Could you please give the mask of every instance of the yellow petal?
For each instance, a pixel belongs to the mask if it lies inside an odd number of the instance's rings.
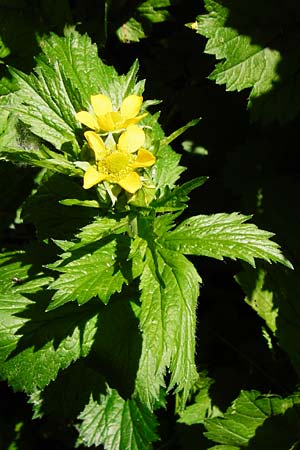
[[[94,167],[90,166],[87,170],[84,175],[84,182],[83,187],[84,189],[88,189],[102,181],[107,177],[105,175],[98,172]]]
[[[98,94],[98,95],[91,96],[91,103],[96,116],[100,116],[112,111],[112,104],[110,99],[106,96],[102,94]]]
[[[123,150],[125,150],[130,153],[136,152],[144,143],[145,141],[145,134],[142,128],[141,128],[136,125],[130,125],[121,135],[118,142],[118,149],[125,151]]]
[[[119,181],[118,184],[129,193],[133,194],[138,190],[141,188],[142,184],[140,177],[136,172],[131,172],[124,178]]]
[[[81,111],[75,114],[77,120],[88,127],[94,130],[99,130],[98,121],[97,123],[96,117],[93,116],[93,115],[86,111]]]
[[[119,112],[109,112],[102,116],[97,116],[98,124],[99,128],[104,131],[114,131],[119,129],[123,127],[123,121],[121,116]]]
[[[147,113],[145,113],[139,116],[127,119],[124,122],[124,128],[127,128],[129,126],[137,123],[149,114]]]
[[[104,143],[102,139],[98,134],[93,131],[85,131],[84,135],[90,147],[94,152],[96,161],[101,159],[105,157],[106,152]]]
[[[149,151],[143,148],[140,148],[138,152],[137,156],[133,164],[135,168],[142,167],[149,167],[153,165],[155,163],[156,159],[154,155]]]
[[[138,114],[141,107],[143,100],[143,96],[131,95],[125,98],[121,105],[120,110],[121,114],[125,119],[134,117]]]

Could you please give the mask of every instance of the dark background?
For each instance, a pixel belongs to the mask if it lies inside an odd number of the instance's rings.
[[[283,58],[277,69],[282,82],[295,83],[294,91],[284,103],[278,103],[278,119],[271,116],[269,121],[253,120],[246,106],[250,90],[239,92],[228,92],[207,78],[217,64],[215,58],[204,53],[206,39],[185,25],[205,12],[203,1],[177,0],[171,1],[169,20],[156,24],[144,23],[147,37],[137,42],[121,42],[116,35],[117,28],[134,14],[139,1],[119,0],[110,6],[105,24],[105,2],[93,0],[56,1],[0,0],[0,36],[11,53],[4,58],[5,63],[29,73],[34,66],[34,55],[38,54],[38,37],[53,31],[62,36],[65,24],[74,24],[81,33],[87,32],[98,45],[100,57],[108,64],[114,65],[119,73],[126,73],[137,57],[140,64],[139,77],[147,79],[144,99],[159,99],[163,102],[152,110],[161,110],[160,122],[167,135],[196,117],[202,118],[198,125],[189,130],[172,145],[182,156],[182,163],[187,169],[182,176],[182,182],[206,174],[210,179],[204,186],[192,193],[188,215],[238,211],[244,214],[254,214],[253,223],[276,234],[275,239],[297,269],[299,249],[298,231],[299,227],[299,168],[298,164],[299,108],[297,57],[291,62],[292,49],[297,51],[299,18],[300,14],[297,2],[261,2],[240,2],[242,9],[236,11],[230,1],[222,2],[233,9],[227,24],[251,36],[254,42],[260,43],[262,29],[277,30],[268,45],[281,51]],[[210,392],[216,404],[224,411],[243,389],[257,389],[264,393],[287,395],[293,391],[297,382],[297,377],[286,353],[275,344],[276,351],[270,352],[261,332],[263,323],[243,301],[244,293],[233,277],[243,269],[239,262],[220,262],[202,258],[193,258],[194,262],[203,280],[198,309],[197,362],[200,370],[206,370],[215,382]],[[3,381],[0,386],[1,407],[0,414],[1,430],[0,449],[13,449],[8,445],[17,435],[18,449],[22,450],[74,448],[75,433],[72,424],[50,417],[31,422],[32,412],[24,394],[12,392]],[[9,228],[17,210],[31,190],[36,170],[0,162],[0,230],[3,249],[17,248],[32,237],[33,229],[29,226],[19,226],[15,231]],[[160,413],[162,440],[156,448],[173,449],[204,449],[210,446],[202,436],[202,427],[177,426],[173,414],[173,404],[170,398],[167,410]],[[4,94],[13,88],[4,65],[0,65],[0,93]],[[184,151],[182,141],[191,141],[191,148],[204,147],[209,154],[205,155]],[[293,297],[293,286],[297,284],[297,270],[285,278]],[[19,437],[14,428],[19,421],[23,423]],[[292,78],[288,69],[292,63],[297,67]],[[256,112],[262,106],[257,101]]]

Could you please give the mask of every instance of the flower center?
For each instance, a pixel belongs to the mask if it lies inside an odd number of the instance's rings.
[[[129,169],[130,160],[130,156],[128,153],[128,155],[124,153],[119,152],[115,152],[105,158],[105,165],[109,173],[116,175],[121,172],[125,171]]]

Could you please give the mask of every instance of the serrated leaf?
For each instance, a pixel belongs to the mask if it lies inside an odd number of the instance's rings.
[[[255,270],[251,268],[245,268],[245,270],[236,276],[236,279],[241,286],[246,296],[245,300],[264,321],[273,334],[278,340],[279,345],[287,352],[294,367],[297,373],[300,373],[300,348],[299,344],[300,340],[299,301],[299,269],[297,268],[292,272],[283,270],[277,266],[271,267],[260,267]]]
[[[0,294],[5,298],[5,294],[13,296],[24,292],[29,293],[33,293],[53,278],[46,276],[42,266],[48,255],[47,252],[48,250],[46,246],[38,245],[33,244],[24,250],[4,253],[0,255]]]
[[[105,65],[98,57],[97,48],[86,35],[82,36],[70,27],[66,32],[66,36],[61,38],[53,34],[47,39],[40,41],[43,52],[37,59],[35,74],[27,75],[11,67],[11,71],[18,84],[19,90],[15,93],[2,97],[0,107],[16,114],[19,120],[28,125],[31,132],[50,143],[60,150],[72,160],[76,159],[80,150],[77,140],[77,130],[81,127],[75,116],[76,112],[90,108],[90,96],[101,92],[109,96],[115,106],[119,106],[124,97],[130,94],[140,94],[143,90],[143,82],[136,83],[136,76],[138,68],[137,61],[133,64],[127,75],[119,76],[113,68]],[[55,168],[55,163],[51,168]]]
[[[33,419],[40,418],[46,415],[59,416],[68,421],[75,421],[78,415],[88,403],[91,395],[95,398],[105,391],[105,380],[101,373],[92,369],[88,366],[87,359],[81,358],[65,369],[60,371],[56,379],[43,389],[35,389],[29,398],[29,402],[32,406],[34,412]],[[56,402],[59,397],[60,401]]]
[[[192,264],[183,256],[177,253],[162,249],[157,253],[153,254],[147,249],[145,267],[141,276],[141,300],[140,325],[143,337],[143,343],[139,369],[137,375],[136,388],[139,396],[146,405],[152,406],[155,400],[158,400],[160,387],[164,385],[164,376],[168,367],[171,374],[169,389],[176,387],[176,391],[182,391],[182,404],[185,404],[190,389],[197,378],[197,373],[194,360],[195,342],[196,304],[199,292],[199,286],[200,278]]]
[[[0,379],[6,379],[15,390],[23,390],[28,393],[33,391],[37,388],[43,388],[56,377],[59,370],[67,367],[74,361],[88,354],[93,343],[93,338],[96,331],[97,318],[99,313],[99,305],[95,304],[79,309],[70,305],[57,311],[49,313],[45,312],[49,299],[49,294],[45,288],[52,279],[39,272],[39,265],[37,259],[41,255],[27,252],[8,253],[1,258],[1,267],[0,276],[1,280],[0,303]],[[35,250],[41,252],[41,248]]]
[[[23,206],[22,215],[24,221],[32,223],[36,226],[38,236],[42,239],[49,238],[50,235],[52,239],[62,239],[71,238],[82,227],[91,221],[94,216],[98,214],[98,208],[88,208],[80,206],[69,207],[60,203],[61,200],[76,197],[80,201],[91,200],[91,192],[87,192],[77,183],[71,178],[59,174],[55,174],[42,184],[33,195],[29,197]]]
[[[76,142],[75,132],[78,126],[75,116],[76,112],[65,86],[60,67],[57,63],[54,68],[49,66],[39,67],[36,70],[36,74],[26,75],[15,69],[10,69],[13,75],[18,84],[19,90],[9,96],[2,107],[8,109],[16,114],[19,119],[30,127],[30,131],[53,145],[59,150],[67,142]]]
[[[278,449],[288,448],[298,440],[300,435],[299,428],[299,419],[300,397],[296,395],[284,398],[278,396],[266,395],[262,395],[256,391],[241,391],[240,395],[226,412],[223,418],[214,418],[206,420],[205,425],[207,429],[205,436],[211,440],[224,445],[237,446],[237,448]],[[291,433],[289,429],[284,429],[284,426],[289,426],[297,433]],[[268,432],[272,430],[273,436]]]
[[[186,204],[189,199],[188,194],[193,190],[202,185],[207,181],[207,177],[198,177],[172,189],[165,189],[164,195],[150,204],[155,208],[157,212],[164,212],[180,210],[185,208]]]
[[[157,154],[157,160],[154,166],[151,171],[155,186],[163,192],[166,187],[173,188],[180,175],[180,174],[186,169],[179,165],[180,157],[177,153],[175,153],[169,146],[165,146],[161,148]]]
[[[222,213],[211,215],[200,215],[189,218],[180,224],[175,230],[170,232],[163,238],[164,245],[173,250],[188,254],[207,256],[222,260],[226,257],[243,260],[255,267],[255,258],[261,258],[269,262],[279,262],[292,269],[291,263],[282,255],[279,245],[270,239],[274,234],[267,231],[258,229],[254,224],[244,224],[251,217],[235,213],[228,214]]]
[[[69,89],[78,100],[75,104],[76,108],[81,108],[88,107],[90,103],[90,96],[101,92],[110,96],[110,82],[117,78],[117,73],[113,67],[105,65],[99,58],[98,53],[97,46],[91,42],[91,40],[87,34],[81,35],[72,27],[65,28],[65,37],[61,38],[53,33],[48,39],[43,40],[42,45],[42,49],[45,57],[41,56],[37,59],[44,61],[46,57],[51,66],[55,65],[56,61],[60,62],[64,74],[70,85]]]
[[[73,245],[72,250],[76,249],[104,238],[105,237],[114,234],[119,234],[127,230],[128,226],[128,221],[127,217],[123,218],[119,218],[109,217],[107,215],[102,217],[98,217],[91,223],[82,228],[78,234],[76,234],[76,238],[80,241],[77,244]]]
[[[299,105],[290,105],[289,99],[299,92],[299,63],[294,46],[290,45],[290,41],[298,40],[299,36],[294,34],[294,24],[299,14],[296,3],[290,3],[287,8],[274,7],[274,2],[266,2],[262,3],[263,10],[258,11],[251,3],[237,3],[229,0],[225,2],[218,0],[206,0],[205,5],[209,14],[198,16],[197,21],[192,27],[209,40],[204,51],[223,61],[216,65],[215,69],[210,75],[210,79],[215,80],[217,84],[226,84],[226,90],[231,91],[235,90],[239,91],[251,87],[248,103],[253,119],[267,121],[277,120],[284,122],[292,119],[299,111]],[[285,36],[285,40],[282,44],[278,29],[290,30]],[[261,20],[263,16],[268,17],[268,25]],[[251,16],[251,20],[245,21],[247,16]]]
[[[97,316],[99,312],[99,308],[89,306],[79,309],[68,305],[54,312],[44,312],[49,299],[40,292],[34,304],[24,303],[22,312],[18,311],[16,316],[12,315],[16,306],[13,299],[6,299],[5,306],[7,310],[7,301],[11,301],[11,310],[6,314],[2,315],[1,320],[4,325],[1,335],[0,346],[1,355],[7,358],[1,362],[0,375],[2,379],[7,379],[10,385],[16,390],[22,390],[28,393],[32,392],[37,388],[43,388],[48,385],[51,380],[55,379],[60,369],[66,368],[74,361],[87,355],[93,343],[93,336],[96,331]]]
[[[134,93],[141,95],[143,88],[143,82],[136,83],[136,77],[139,63],[135,61],[127,74],[119,76],[116,70],[111,66],[104,64],[98,55],[97,47],[86,34],[81,36],[74,28],[70,27],[65,30],[65,39],[53,34],[43,42],[42,48],[48,61],[53,66],[57,60],[61,63],[63,72],[70,85],[69,90],[74,97],[74,103],[76,110],[85,109],[90,106],[90,96],[95,94],[102,93],[110,97],[113,103],[116,107],[120,105],[122,101],[126,96]]]
[[[214,417],[222,415],[219,409],[214,405],[211,397],[209,391],[210,387],[213,383],[212,379],[206,376],[206,374],[199,374],[199,379],[194,388],[197,392],[193,403],[189,405],[180,413],[180,417],[178,420],[179,423],[184,423],[188,425],[199,424],[204,423],[205,419]]]
[[[49,311],[71,301],[77,301],[79,305],[86,303],[95,296],[106,304],[111,296],[116,292],[120,292],[123,285],[127,281],[122,272],[118,267],[119,261],[119,250],[122,245],[121,239],[106,239],[90,245],[85,249],[74,250],[69,257],[63,259],[59,265],[49,266],[62,273],[48,288],[57,290],[56,291],[48,308]]]
[[[66,174],[67,175],[82,176],[83,172],[70,162],[63,155],[53,151],[41,144],[41,140],[29,131],[28,127],[21,124],[14,115],[10,114],[6,119],[5,128],[0,131],[0,159],[24,165],[28,165],[41,167]],[[8,110],[4,112],[8,115]]]
[[[32,150],[24,149],[20,147],[2,147],[0,153],[0,158],[11,162],[25,164],[44,168],[67,175],[78,176],[82,176],[82,171],[78,169],[69,161],[64,158],[58,154],[49,150],[42,146],[41,145],[40,149]]]
[[[82,422],[78,427],[80,440],[88,447],[93,445],[97,446],[102,444],[106,450],[151,450],[151,442],[156,441],[158,437],[155,432],[157,423],[154,417],[147,408],[135,399],[124,400],[115,390],[107,387],[106,395],[101,395],[97,401],[91,398],[89,403],[79,417]]]

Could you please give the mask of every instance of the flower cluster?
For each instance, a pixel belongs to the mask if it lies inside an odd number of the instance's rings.
[[[125,98],[118,111],[114,111],[111,100],[106,96],[102,94],[91,96],[92,113],[85,111],[81,111],[76,114],[77,120],[92,130],[84,133],[87,142],[94,154],[94,164],[88,166],[84,176],[84,181],[83,188],[88,189],[97,184],[105,181],[114,184],[118,185],[130,194],[136,193],[142,186],[142,179],[136,169],[146,168],[152,166],[156,160],[154,155],[148,150],[143,147],[145,140],[145,134],[143,129],[136,124],[147,115],[147,113],[138,115],[143,101],[142,96],[132,95]],[[118,140],[107,137],[105,143],[99,133],[112,135],[120,134]]]

